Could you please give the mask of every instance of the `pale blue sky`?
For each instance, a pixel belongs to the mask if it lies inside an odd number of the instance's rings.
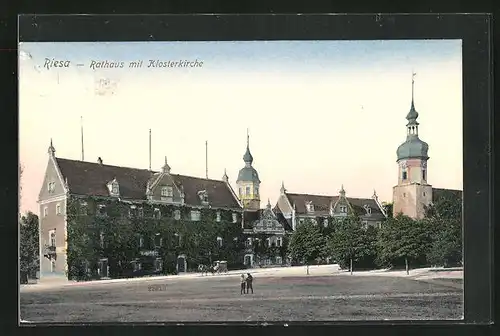
[[[370,197],[375,188],[383,201],[392,201],[392,187],[397,181],[396,149],[405,139],[405,117],[410,107],[412,70],[416,71],[415,102],[419,116],[421,138],[429,144],[429,182],[436,187],[462,188],[462,73],[461,40],[435,40],[431,41],[301,41],[86,43],[22,43],[19,50],[32,56],[20,58],[20,161],[25,166],[21,210],[36,210],[36,200],[47,162],[47,147],[52,137],[59,157],[80,159],[80,115],[85,119],[85,161],[95,161],[100,155],[107,164],[148,168],[148,128],[153,132],[153,169],[160,169],[166,154],[173,173],[197,176],[205,176],[205,140],[209,141],[209,178],[221,179],[225,167],[233,185],[239,169],[243,166],[242,156],[245,150],[246,128],[250,129],[252,155],[262,181],[260,189],[263,207],[268,198],[276,202],[282,179],[290,192],[336,195],[342,183],[350,197]],[[145,69],[147,59],[203,61],[203,68]],[[42,68],[45,57],[85,64],[87,66],[48,70]],[[89,70],[90,60],[124,61],[126,68]],[[116,84],[111,95],[101,96],[95,95],[96,81],[106,77]],[[145,61],[143,69],[129,69],[126,63],[141,59]]]

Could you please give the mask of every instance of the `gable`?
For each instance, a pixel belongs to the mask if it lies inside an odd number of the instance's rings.
[[[49,158],[45,172],[43,182],[40,190],[38,200],[44,200],[56,196],[60,195],[65,194],[66,191],[64,185],[64,180],[62,180],[58,173],[57,166],[55,165],[55,161],[51,158]],[[54,182],[54,187],[53,191],[49,191],[48,186],[49,182]]]

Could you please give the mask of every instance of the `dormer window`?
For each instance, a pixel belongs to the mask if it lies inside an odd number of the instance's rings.
[[[115,177],[115,179],[114,179],[107,184],[109,190],[110,196],[118,197],[120,193],[119,190],[119,184]]]
[[[221,215],[220,211],[217,211],[216,214],[216,222],[220,222],[221,220]]]
[[[366,210],[367,215],[371,215],[372,211],[371,207],[369,205],[365,204],[364,206],[365,212]]]
[[[306,206],[307,212],[314,212],[314,206],[311,201],[307,202],[306,201]]]
[[[341,205],[339,208],[340,213],[347,213],[347,206],[345,205]]]
[[[206,190],[203,190],[198,192],[198,196],[202,204],[208,204],[208,194]]]

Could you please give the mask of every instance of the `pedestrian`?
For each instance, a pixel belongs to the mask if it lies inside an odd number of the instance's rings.
[[[240,294],[245,294],[246,286],[246,280],[244,274],[241,274],[241,280],[240,278],[241,282],[240,289]]]
[[[253,278],[251,274],[249,273],[247,273],[246,282],[246,291],[247,295],[250,289],[252,294],[253,294],[253,287],[252,282],[253,284]]]

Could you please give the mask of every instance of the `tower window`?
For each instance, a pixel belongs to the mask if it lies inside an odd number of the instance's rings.
[[[408,174],[406,169],[405,168],[402,172],[402,180],[407,180]]]
[[[257,195],[258,195],[259,191],[259,187],[258,186],[254,186],[254,194]]]
[[[250,188],[248,185],[245,189],[246,195],[250,195]]]
[[[426,171],[424,168],[422,171],[422,178],[425,182],[426,180]]]
[[[426,195],[426,193],[424,191],[423,194],[424,198]]]

